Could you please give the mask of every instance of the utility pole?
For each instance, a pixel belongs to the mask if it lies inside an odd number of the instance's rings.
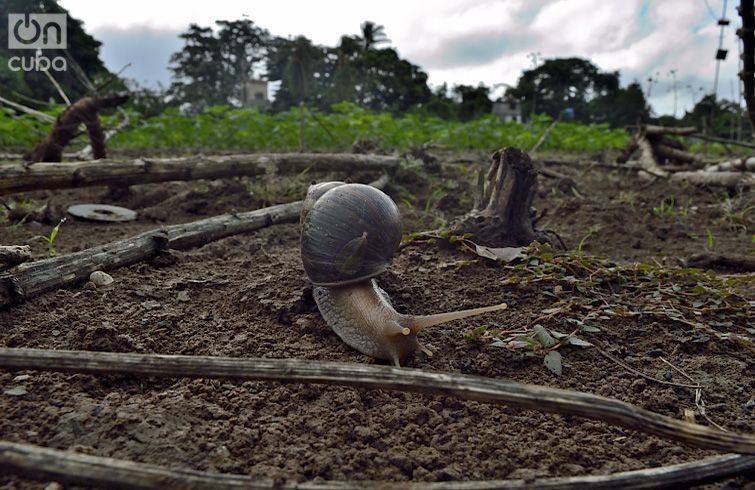
[[[742,82],[741,78],[737,77],[738,96],[737,99],[737,126],[736,141],[741,141],[742,135],[742,120],[743,116],[742,111],[742,97],[743,91]],[[737,37],[738,61],[738,73],[741,73],[743,71],[742,62],[742,53],[741,38]]]
[[[723,49],[723,39],[725,27],[729,25],[730,21],[725,18],[727,5],[727,0],[724,0],[721,18],[717,22],[720,27],[719,42],[716,54],[716,66],[712,97],[712,102],[710,114],[710,125],[712,129],[714,125],[713,121],[715,113],[717,96],[718,85],[720,66],[721,61],[725,60],[727,55],[727,50]]]
[[[530,60],[532,62],[533,70],[537,69],[541,56],[541,52],[530,52],[527,56]],[[536,107],[537,93],[538,89],[537,84],[537,79],[534,79],[534,86],[535,84],[532,101],[532,106],[530,116],[530,123],[534,116]]]
[[[672,83],[673,97],[674,95],[673,102],[674,100],[673,107],[673,116],[676,120],[677,106],[677,82],[676,77],[677,69],[670,69],[669,74],[672,78],[673,82]]]

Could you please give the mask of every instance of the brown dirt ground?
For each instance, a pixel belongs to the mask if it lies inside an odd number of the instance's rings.
[[[151,379],[28,372],[0,372],[0,390],[23,386],[25,395],[0,394],[0,439],[23,442],[174,467],[236,473],[300,481],[316,479],[337,480],[431,481],[601,474],[691,461],[715,454],[594,421],[447,398],[374,390],[275,383]],[[291,223],[221,240],[195,250],[174,253],[174,265],[143,263],[111,272],[116,283],[105,292],[82,286],[50,293],[0,313],[0,346],[280,358],[377,363],[344,345],[319,317],[298,253],[298,227]],[[679,258],[704,251],[711,235],[716,252],[752,253],[752,213],[736,214],[753,203],[751,193],[729,197],[709,190],[646,182],[628,173],[566,165],[553,168],[579,182],[579,196],[559,189],[558,181],[541,179],[535,207],[548,211],[540,226],[557,232],[569,247],[622,262],[649,261],[675,266]],[[407,361],[410,368],[479,375],[595,393],[617,398],[677,419],[695,404],[693,390],[656,384],[626,371],[591,348],[565,350],[563,376],[553,376],[536,356],[463,337],[482,320],[469,319],[420,334],[436,356],[415,355]],[[685,382],[658,358],[659,354],[710,388],[705,391],[709,417],[733,431],[755,433],[755,368],[751,352],[727,342],[691,343],[685,326],[662,318],[639,317],[603,324],[594,338],[617,347],[623,361],[657,378]],[[64,254],[164,225],[300,198],[305,182],[251,184],[240,179],[136,186],[128,198],[111,199],[104,188],[28,193],[35,206],[50,200],[53,217],[70,204],[93,201],[125,205],[141,212],[135,223],[109,225],[67,220],[55,245]],[[414,244],[402,250],[380,281],[400,311],[422,313],[508,301],[509,312],[485,319],[508,329],[531,325],[555,300],[547,288],[505,284],[506,269],[482,260],[457,268],[461,252]],[[457,164],[445,167],[442,176],[423,177],[410,169],[402,171],[388,190],[401,205],[408,231],[436,228],[471,207],[473,172]],[[29,223],[14,226],[0,225],[0,244],[31,244],[37,257],[44,258],[48,248],[33,236],[48,233],[51,224]],[[44,483],[0,475],[0,488],[44,488]],[[752,475],[718,485],[733,489],[752,481]],[[664,199],[675,199],[672,212],[654,212]],[[746,335],[744,322],[739,316],[730,331]],[[561,327],[561,319],[543,320],[545,327]],[[459,155],[445,155],[447,161],[458,160]]]

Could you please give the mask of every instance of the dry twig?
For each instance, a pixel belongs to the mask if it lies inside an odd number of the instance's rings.
[[[167,377],[211,378],[292,382],[327,384],[375,389],[394,390],[455,397],[462,399],[497,404],[513,405],[522,408],[589,418],[681,442],[696,447],[751,455],[755,455],[755,436],[721,431],[710,427],[684,422],[640,408],[618,400],[580,392],[459,374],[427,372],[423,370],[356,364],[304,361],[283,359],[262,359],[197,356],[113,353],[102,352],[0,348],[0,367],[15,370],[24,369],[95,374],[120,374]]]

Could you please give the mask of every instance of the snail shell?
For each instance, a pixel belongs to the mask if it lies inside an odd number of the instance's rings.
[[[362,184],[326,183],[335,185],[323,192],[308,209],[305,202],[302,215],[301,254],[305,270],[312,283],[318,286],[343,286],[365,281],[384,272],[401,241],[402,229],[398,208],[390,197],[374,187]],[[318,187],[311,192],[313,197],[326,188]]]

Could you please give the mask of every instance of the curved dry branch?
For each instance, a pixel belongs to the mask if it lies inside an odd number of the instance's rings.
[[[175,469],[125,460],[75,453],[26,444],[0,441],[0,470],[38,480],[54,480],[76,485],[90,485],[119,489],[158,489],[171,488],[216,489],[239,488],[320,490],[353,488],[358,489],[393,488],[423,490],[477,490],[498,488],[509,489],[538,488],[568,490],[625,488],[654,488],[706,483],[737,475],[755,468],[755,457],[736,455],[725,455],[688,463],[602,475],[557,478],[452,482],[424,482],[338,481],[286,483],[240,475],[212,473],[187,469]]]
[[[97,374],[121,374],[168,377],[214,378],[331,384],[376,389],[387,389],[453,397],[496,404],[507,404],[529,409],[590,418],[689,444],[696,447],[744,454],[755,455],[755,436],[722,431],[709,427],[676,420],[617,400],[580,392],[458,374],[427,372],[420,370],[355,364],[303,361],[197,356],[112,353],[102,352],[0,348],[0,367],[8,369],[24,369]]]

